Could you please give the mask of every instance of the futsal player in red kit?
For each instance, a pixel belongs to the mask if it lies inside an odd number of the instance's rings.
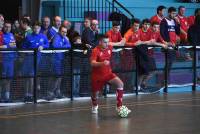
[[[108,37],[104,35],[100,35],[98,39],[99,43],[99,45],[95,47],[92,51],[91,58],[90,56],[90,61],[92,69],[91,79],[92,81],[92,93],[91,97],[92,103],[92,113],[98,113],[98,102],[97,98],[99,91],[101,91],[105,83],[106,84],[107,83],[116,88],[117,107],[116,109],[118,113],[119,112],[121,106],[122,108],[123,89],[123,83],[119,77],[116,74],[112,73],[110,62],[112,54],[112,45],[109,44],[109,39]],[[127,108],[128,109],[128,113],[132,112]]]

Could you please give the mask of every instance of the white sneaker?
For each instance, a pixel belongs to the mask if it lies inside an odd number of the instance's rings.
[[[96,106],[92,106],[92,112],[93,114],[97,114],[98,112],[98,105]]]

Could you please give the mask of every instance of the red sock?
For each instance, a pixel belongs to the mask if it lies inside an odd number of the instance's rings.
[[[91,97],[92,103],[93,106],[97,106],[97,98],[93,97]]]
[[[97,106],[98,104],[97,100],[97,96],[96,93],[92,93],[91,100],[92,100],[92,104],[93,106]]]
[[[118,88],[116,92],[117,102],[117,107],[118,107],[122,106],[122,102],[123,94],[123,88]]]

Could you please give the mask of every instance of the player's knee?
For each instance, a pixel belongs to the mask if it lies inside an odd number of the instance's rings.
[[[118,88],[123,88],[124,86],[124,84],[120,79],[118,83]]]

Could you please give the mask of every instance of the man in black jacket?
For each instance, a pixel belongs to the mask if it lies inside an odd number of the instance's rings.
[[[82,33],[82,39],[81,39],[83,44],[86,44],[86,46],[89,46],[93,48],[97,46],[98,43],[97,38],[98,32],[99,34],[98,22],[97,20],[93,20],[91,21],[91,25],[90,27],[86,27]]]
[[[200,33],[199,35],[200,31],[200,15],[198,15],[195,17],[195,21],[194,25],[191,26],[188,31],[188,40],[191,46],[192,45],[196,45],[196,46],[200,45]]]
[[[199,35],[200,31],[200,15],[196,15],[198,16],[195,16],[195,21],[193,25],[191,25],[191,26],[188,30],[188,41],[190,45],[195,46],[200,46],[200,33]],[[200,82],[200,76],[197,76],[197,81]]]
[[[171,67],[172,67],[172,63],[176,60],[176,51],[174,49],[170,49],[172,46],[172,48],[176,48],[176,45],[179,39],[178,40],[178,36],[180,33],[180,22],[175,18],[176,14],[176,8],[172,7],[169,7],[168,12],[168,16],[162,19],[161,23],[160,24],[160,33],[165,42],[167,42],[168,46],[170,46],[170,48],[166,50],[167,54],[168,61],[166,65],[165,63],[165,67],[168,71],[167,75],[169,75]]]
[[[169,43],[170,45],[175,46],[177,41],[177,37],[180,33],[180,22],[178,20],[174,20],[177,18],[175,18],[176,14],[176,8],[172,7],[171,6],[168,10],[168,17],[166,17],[163,19],[162,20],[160,26],[160,33],[162,37],[164,40],[165,41]]]

